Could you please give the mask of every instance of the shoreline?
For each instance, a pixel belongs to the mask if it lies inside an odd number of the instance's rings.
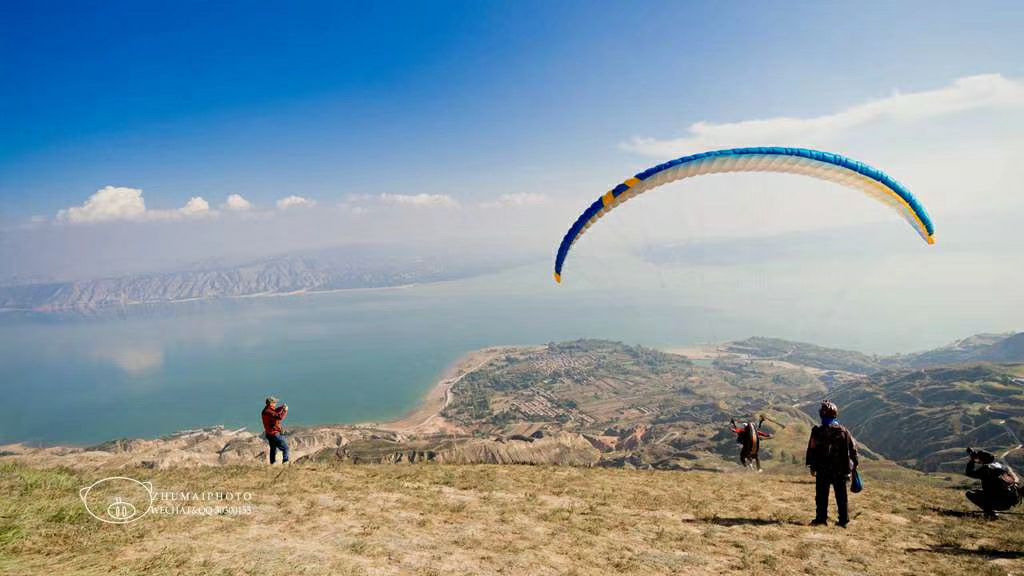
[[[415,408],[399,419],[380,423],[367,423],[359,426],[371,426],[384,430],[404,433],[433,434],[443,433],[456,434],[464,432],[461,428],[445,419],[442,415],[443,410],[451,403],[453,396],[453,388],[464,377],[485,365],[498,356],[518,347],[500,346],[485,348],[467,352],[446,368],[441,377],[421,399]]]

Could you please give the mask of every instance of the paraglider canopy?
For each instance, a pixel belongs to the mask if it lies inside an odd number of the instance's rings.
[[[591,204],[577,219],[564,236],[556,256],[554,275],[556,282],[561,282],[562,268],[571,247],[597,220],[625,201],[649,190],[674,181],[700,175],[727,172],[778,172],[798,174],[834,182],[863,192],[895,209],[928,244],[935,244],[934,228],[930,218],[922,205],[904,186],[880,170],[838,154],[800,148],[766,147],[755,147],[711,151],[679,158],[645,170],[608,191]]]

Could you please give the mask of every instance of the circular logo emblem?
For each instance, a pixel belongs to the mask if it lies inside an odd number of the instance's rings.
[[[131,523],[145,516],[150,510],[155,496],[151,482],[143,482],[127,477],[107,477],[81,489],[79,493],[87,512],[96,519],[107,523],[120,524]]]

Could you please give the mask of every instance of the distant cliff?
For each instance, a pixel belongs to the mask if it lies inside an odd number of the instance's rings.
[[[237,265],[202,268],[153,274],[133,275],[74,282],[58,282],[11,286],[0,286],[0,309],[47,311],[93,310],[102,308],[147,303],[175,302],[192,300],[321,291],[344,289],[390,287],[468,277],[489,270],[488,266],[470,263],[452,264],[440,258],[412,257],[392,257],[376,259],[363,257],[347,259],[344,255],[332,254],[327,256],[284,256],[259,260]]]
[[[724,351],[765,360],[778,360],[824,370],[839,370],[862,374],[871,374],[882,370],[939,367],[983,362],[1002,363],[1024,362],[1024,332],[1019,333],[979,334],[958,340],[945,346],[921,352],[883,356],[869,355],[853,351],[825,347],[775,338],[755,337],[740,341],[727,343],[722,346]]]

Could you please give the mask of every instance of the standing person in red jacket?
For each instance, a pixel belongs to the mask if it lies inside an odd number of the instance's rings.
[[[819,410],[821,425],[812,427],[806,454],[806,463],[816,480],[816,516],[811,525],[827,525],[827,511],[830,490],[834,490],[838,516],[838,526],[845,528],[849,522],[847,482],[856,470],[859,463],[855,440],[847,429],[838,422],[838,407],[832,401],[823,401]]]
[[[282,432],[281,422],[287,417],[288,407],[284,404],[278,406],[279,400],[271,396],[266,398],[266,406],[261,414],[266,438],[270,447],[269,459],[271,465],[275,463],[278,450],[282,451],[282,463],[288,463],[290,454],[288,443]]]

